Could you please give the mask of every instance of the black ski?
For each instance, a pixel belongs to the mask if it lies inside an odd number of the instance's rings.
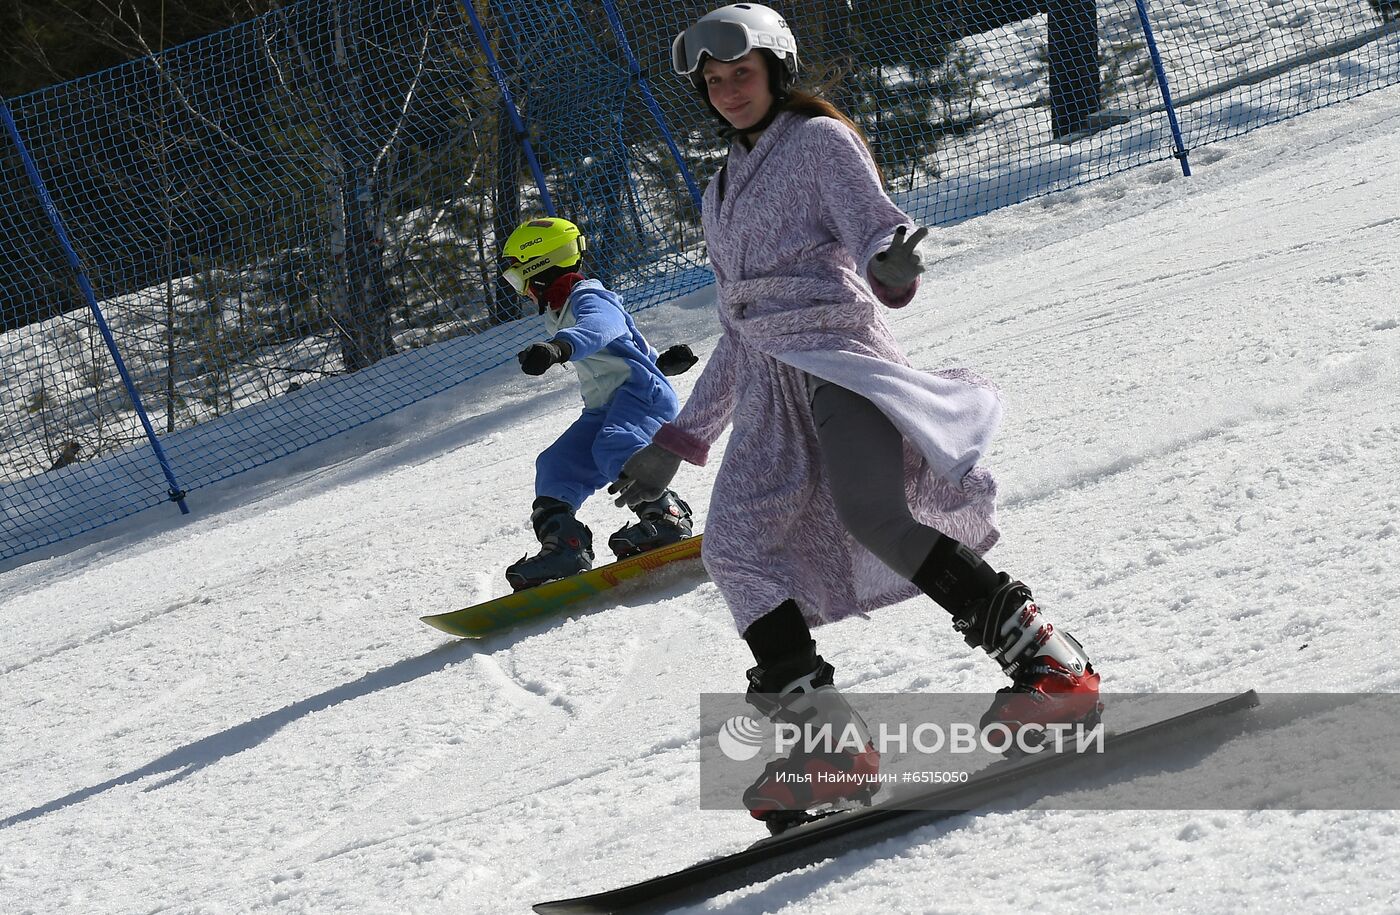
[[[534,904],[534,911],[541,913],[610,913],[664,905],[678,905],[730,891],[936,821],[961,814],[1011,792],[1030,778],[1089,758],[1072,752],[1045,753],[997,762],[975,773],[967,782],[923,792],[900,800],[827,816],[764,839],[743,850],[692,865],[682,870],[609,891]],[[1116,754],[1153,744],[1195,722],[1258,706],[1258,695],[1252,690],[1223,699],[1213,697],[1209,702],[1174,715],[1104,737],[1104,752]]]

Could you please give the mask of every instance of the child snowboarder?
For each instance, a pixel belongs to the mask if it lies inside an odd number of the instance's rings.
[[[598,280],[585,278],[581,262],[587,243],[577,226],[567,220],[552,217],[531,219],[512,232],[505,243],[503,277],[515,290],[536,303],[551,337],[521,350],[517,357],[524,373],[538,377],[555,364],[572,363],[577,371],[584,407],[581,415],[536,460],[536,494],[530,518],[541,549],[506,568],[507,579],[516,591],[591,569],[594,557],[591,531],[574,515],[587,498],[617,478],[625,461],[648,444],[658,428],[678,414],[678,396],[665,376],[687,371],[697,360],[686,345],[674,346],[660,357],[644,338],[617,296]],[[623,527],[609,539],[609,546],[619,559],[677,542],[692,535],[691,508],[668,488],[657,497],[633,507],[640,520]]]

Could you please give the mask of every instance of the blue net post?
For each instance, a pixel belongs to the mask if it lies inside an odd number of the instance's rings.
[[[530,140],[526,127],[510,92],[506,78],[490,45],[488,38],[472,5],[466,0],[460,0],[459,4],[468,18],[494,78],[502,94],[502,102],[509,116],[513,130],[520,143],[541,195],[541,201],[547,215],[554,216],[556,212],[545,181],[544,175]]]
[[[70,240],[62,218],[19,131],[8,105],[0,99],[0,119],[15,145],[24,167],[69,264],[75,275],[77,283],[107,347],[169,487],[168,492],[169,499],[178,505],[182,514],[189,514],[190,510],[185,500],[186,494],[178,482],[98,303],[90,281]]]
[[[702,194],[675,141],[665,118],[637,59],[632,51],[616,8],[614,0],[602,0],[610,26],[626,57],[630,75],[637,84],[670,152],[678,167],[697,210],[701,208]]]
[[[1169,121],[1175,145],[1173,156],[1179,160],[1184,176],[1190,177],[1191,173],[1188,156],[1176,111],[1172,99],[1169,83],[1156,42],[1145,0],[1135,0],[1140,23],[1146,40],[1157,82]]]

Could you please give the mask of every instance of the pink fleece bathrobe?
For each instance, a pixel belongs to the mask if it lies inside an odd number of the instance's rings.
[[[913,223],[884,193],[869,155],[859,137],[837,120],[783,112],[748,150],[737,141],[729,153],[724,200],[712,181],[703,199],[703,221],[723,334],[680,414],[654,440],[693,464],[704,465],[710,446],[731,422],[732,432],[713,489],[705,531],[704,564],[725,598],[741,633],[755,620],[791,597],[813,627],[910,598],[920,592],[854,540],[839,520],[824,472],[804,376],[810,373],[861,394],[879,407],[905,437],[905,484],[913,517],[983,553],[997,541],[994,478],[978,465],[1001,416],[1000,398],[993,387],[968,371],[921,372],[911,368],[884,320],[864,269],[872,256],[888,247],[896,227]],[[890,306],[901,307],[912,297],[912,288],[898,300],[883,290]]]

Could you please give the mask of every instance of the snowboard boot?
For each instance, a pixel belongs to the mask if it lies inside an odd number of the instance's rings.
[[[619,559],[673,544],[690,537],[693,529],[690,507],[671,490],[667,490],[662,496],[655,500],[638,505],[635,510],[639,517],[638,521],[619,530],[609,539],[608,546]]]
[[[1078,640],[1050,623],[1034,601],[1029,587],[1001,572],[998,587],[989,599],[970,608],[968,612],[955,618],[954,626],[970,645],[985,649],[1013,681],[1011,686],[1000,689],[991,708],[981,717],[981,728],[1003,724],[1012,736],[1020,739],[1024,729],[1024,745],[1033,746],[1043,741],[1046,727],[1081,724],[1089,728],[1098,723],[1103,706],[1099,699],[1100,676],[1094,670]]]
[[[513,589],[518,591],[590,570],[594,559],[591,530],[575,517],[572,507],[567,503],[548,497],[538,497],[532,507],[531,521],[542,548],[533,556],[527,556],[506,568],[506,576]]]
[[[816,654],[814,642],[809,641],[804,651],[769,667],[754,667],[748,671],[748,702],[773,721],[799,727],[799,738],[787,757],[768,763],[760,777],[744,792],[744,802],[753,817],[764,822],[775,836],[789,827],[817,818],[823,811],[868,803],[878,790],[879,757],[865,722],[833,685],[833,667]]]

